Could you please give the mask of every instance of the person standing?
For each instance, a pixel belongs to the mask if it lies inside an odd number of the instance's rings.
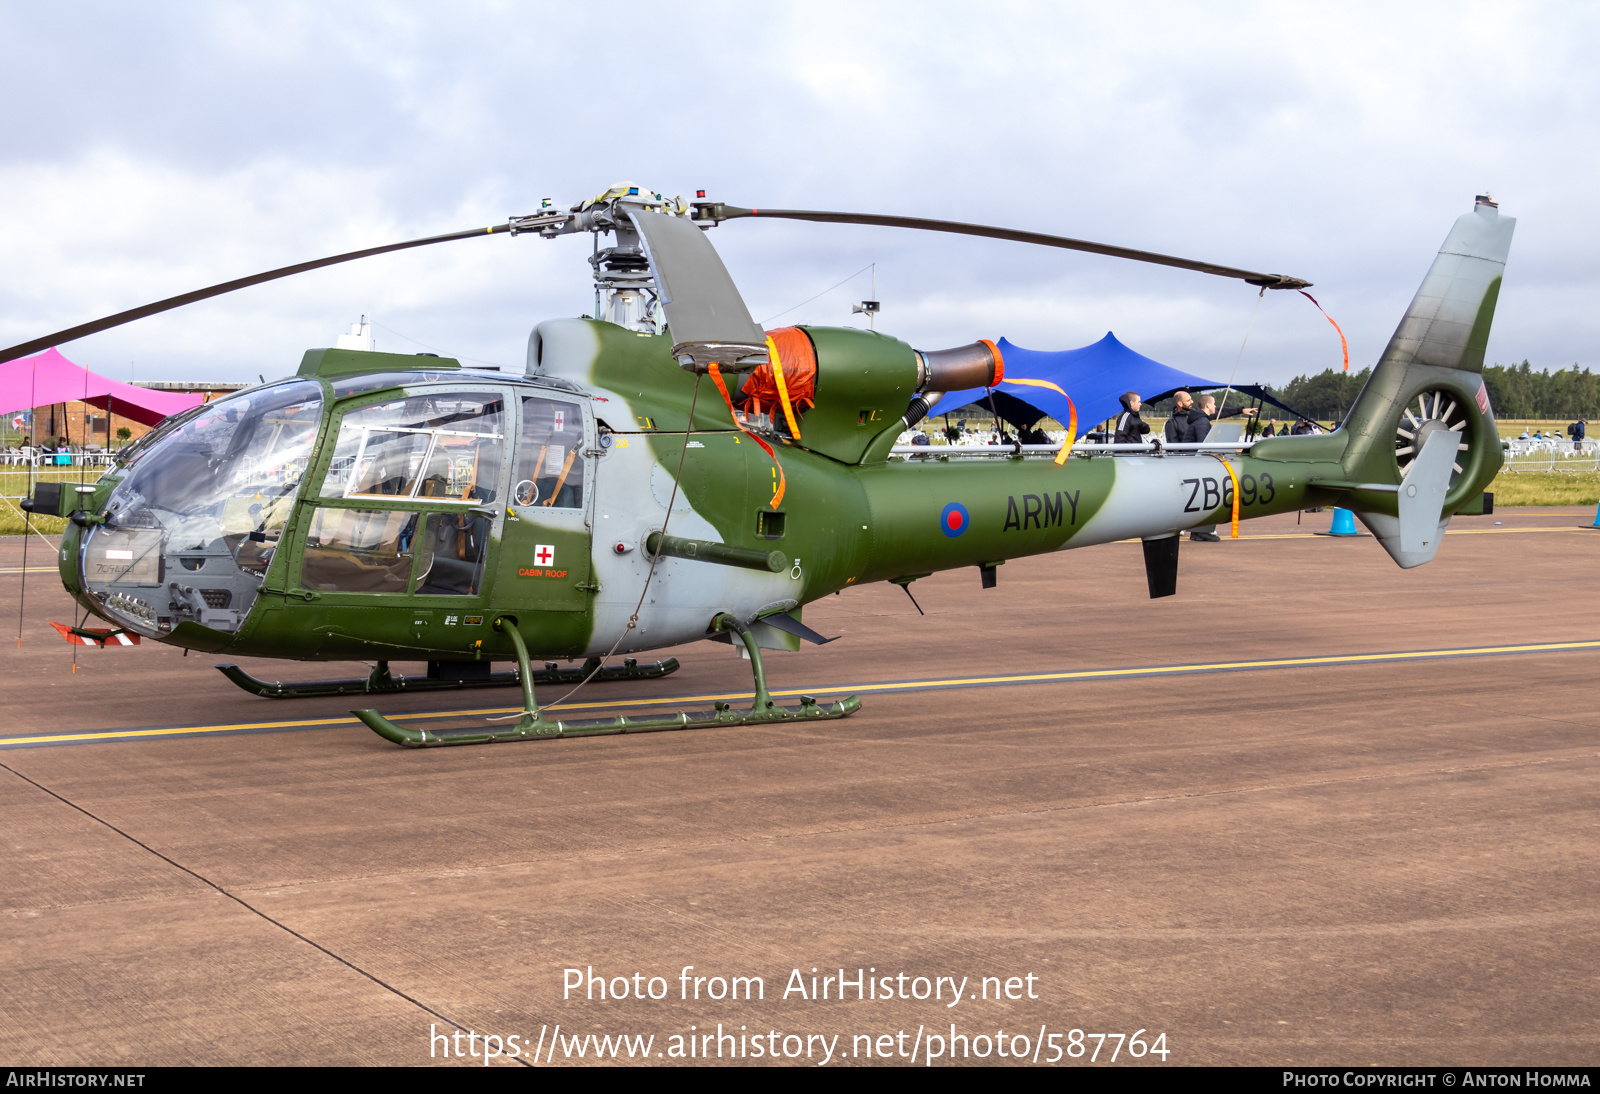
[[[1144,444],[1144,438],[1150,431],[1150,426],[1140,418],[1141,400],[1137,392],[1129,391],[1119,397],[1124,410],[1117,417],[1113,440],[1114,444]]]
[[[1581,451],[1583,441],[1586,435],[1586,420],[1581,419],[1568,426],[1566,431],[1573,442],[1575,452]]]
[[[1209,435],[1212,424],[1218,416],[1214,397],[1210,395],[1201,395],[1195,412],[1191,412],[1191,428],[1194,435],[1193,440],[1198,443],[1204,441]]]
[[[1173,410],[1166,423],[1164,431],[1165,440],[1169,444],[1192,442],[1192,418],[1195,416],[1204,417],[1195,406],[1193,398],[1189,392],[1179,390],[1174,395]]]
[[[1200,401],[1200,407],[1209,421],[1215,421],[1221,418],[1242,416],[1247,417],[1256,417],[1258,408],[1250,407],[1237,407],[1219,414],[1214,397],[1210,395],[1203,395]]]
[[[1216,414],[1215,399],[1209,395],[1203,395],[1198,405],[1192,405],[1188,411],[1184,437],[1185,443],[1200,443],[1205,441],[1211,430],[1212,420]],[[1195,526],[1191,529],[1189,538],[1193,541],[1220,542],[1220,538],[1216,533],[1216,524]]]

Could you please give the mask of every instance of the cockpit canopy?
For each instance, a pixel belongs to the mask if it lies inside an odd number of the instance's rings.
[[[538,506],[547,511],[585,507],[587,409],[580,398],[523,380],[453,372],[335,379],[331,404],[317,379],[297,378],[241,392],[169,421],[126,453],[115,485],[80,546],[85,593],[106,618],[147,637],[162,637],[186,622],[229,634],[240,630],[290,529],[297,545],[280,571],[285,581],[316,594],[480,596],[484,591],[490,539],[500,510]],[[315,503],[291,526],[296,499]]]
[[[292,380],[243,392],[203,406],[153,432],[125,461],[126,473],[105,506],[106,526],[95,529],[84,544],[84,575],[89,590],[118,622],[149,635],[163,634],[184,617],[225,632],[235,630],[255,592],[312,456],[323,412],[323,387],[312,381]],[[178,578],[207,571],[199,592]]]

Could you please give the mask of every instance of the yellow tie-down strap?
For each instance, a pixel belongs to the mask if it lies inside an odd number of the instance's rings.
[[[773,370],[773,374],[781,405],[792,437],[798,441],[801,437],[789,395],[777,347],[772,337],[768,336],[766,342]]]

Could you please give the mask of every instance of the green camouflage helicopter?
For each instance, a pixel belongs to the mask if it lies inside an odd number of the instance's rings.
[[[1453,513],[1474,510],[1503,461],[1481,367],[1514,225],[1486,195],[1458,220],[1345,423],[1331,434],[1179,447],[1066,445],[991,448],[987,459],[925,447],[911,460],[895,443],[945,392],[995,386],[1005,364],[994,342],[923,352],[880,332],[801,326],[766,333],[755,323],[705,233],[724,220],[751,217],[897,226],[1014,240],[1186,268],[1275,289],[1307,287],[1307,281],[1030,232],[901,217],[739,208],[701,199],[690,203],[624,184],[566,210],[552,206],[497,226],[339,255],[199,290],[0,351],[3,361],[204,298],[351,259],[481,235],[595,233],[596,316],[541,322],[529,338],[525,375],[470,370],[447,358],[332,349],[309,350],[294,377],[244,390],[165,421],[92,486],[37,486],[28,509],[70,518],[58,561],[67,592],[114,630],[71,629],[87,642],[134,635],[208,653],[307,660],[376,660],[368,679],[277,685],[219,665],[236,684],[267,697],[521,684],[524,715],[488,729],[413,730],[366,709],[354,712],[377,733],[401,745],[427,746],[847,717],[860,700],[779,706],[765,689],[761,650],[824,640],[802,622],[803,605],[852,586],[974,566],[992,588],[998,564],[1012,558],[1139,537],[1152,597],[1174,593],[1181,530],[1329,504],[1352,509],[1402,568],[1429,562]],[[677,663],[607,665],[607,659],[707,638],[740,643],[754,670],[753,707],[596,721],[549,720],[535,701],[535,683],[666,675]],[[427,661],[427,678],[391,676],[389,660]]]

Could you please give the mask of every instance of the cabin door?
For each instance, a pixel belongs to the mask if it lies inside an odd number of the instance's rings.
[[[593,427],[585,400],[543,394],[522,396],[512,481],[493,599],[497,609],[584,612],[591,606],[591,524],[593,461],[591,440]]]

